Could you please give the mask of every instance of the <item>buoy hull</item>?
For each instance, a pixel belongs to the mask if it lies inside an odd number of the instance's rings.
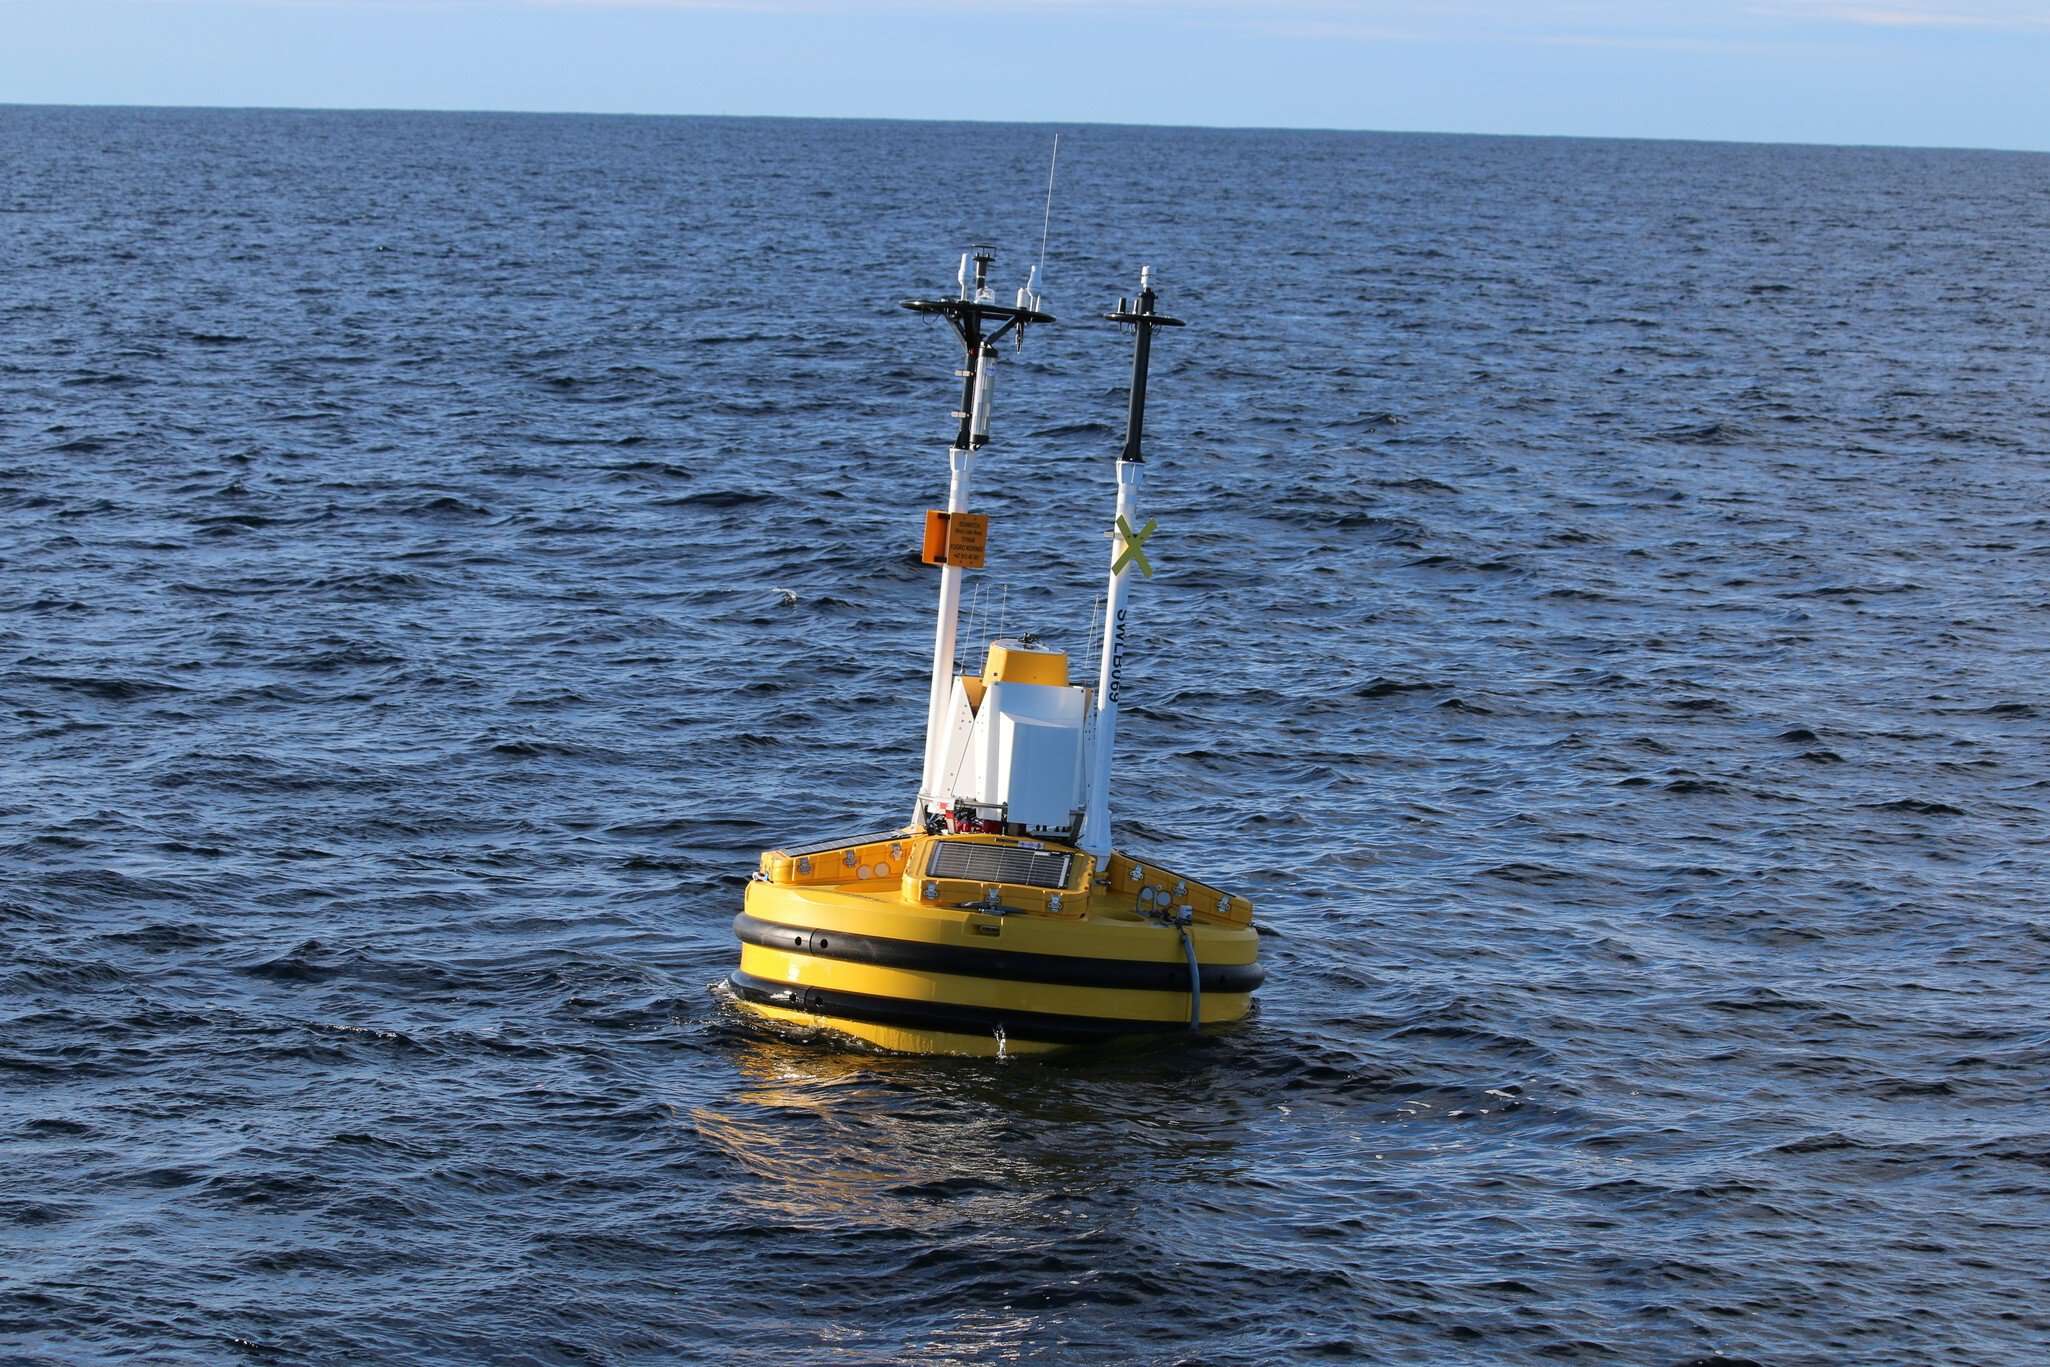
[[[898,880],[794,885],[763,879],[749,884],[744,911],[734,920],[742,958],[728,985],[739,1006],[775,1023],[836,1032],[896,1052],[990,1057],[1102,1046],[1185,1034],[1191,1029],[1192,995],[1199,997],[1200,1027],[1222,1026],[1244,1019],[1261,979],[1257,934],[1250,925],[1198,922],[1181,927],[1139,914],[1136,900],[1099,887],[1092,898],[1085,866],[1067,904],[1087,906],[1080,915],[1008,914],[908,899]],[[1191,994],[1190,950],[1197,960],[1196,994]],[[917,870],[923,849],[900,861]]]

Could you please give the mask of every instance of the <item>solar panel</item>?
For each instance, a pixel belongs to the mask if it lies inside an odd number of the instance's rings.
[[[1066,886],[1073,855],[1045,850],[970,842],[942,841],[935,844],[927,871],[929,877],[945,878],[1059,889]]]

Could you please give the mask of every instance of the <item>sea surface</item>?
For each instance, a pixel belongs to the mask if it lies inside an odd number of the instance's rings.
[[[1157,575],[1138,586],[1116,809],[1121,846],[1254,898],[1270,977],[1246,1026],[1146,1054],[972,1063],[879,1056],[761,1033],[720,1001],[742,887],[761,847],[899,819],[914,791],[936,578],[916,557],[922,510],[942,497],[958,353],[898,300],[951,289],[961,248],[988,242],[1006,295],[1038,259],[1051,127],[750,120],[8,108],[0,118],[0,1361],[932,1364],[2043,1363],[2050,1335],[2050,155],[1399,135],[1065,127],[1047,241],[1047,326],[1005,359],[976,505],[994,518],[977,634],[1032,629],[1081,652],[1101,579],[1130,344],[1100,317],[1149,265],[1181,329],[1157,345],[1145,497]]]

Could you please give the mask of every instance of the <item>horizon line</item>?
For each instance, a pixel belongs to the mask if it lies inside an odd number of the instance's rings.
[[[801,115],[707,112],[426,107],[367,105],[306,106],[275,104],[140,104],[0,101],[0,110],[33,109],[329,114],[439,114],[468,116],[657,119],[710,119],[797,122],[889,123],[1009,127],[1124,128],[1259,133],[1283,132],[1572,141],[1629,142],[1721,146],[1985,153],[2050,156],[2050,147],[1980,146],[1927,143],[1838,142],[1590,133],[1524,133],[1481,130],[1338,127],[1324,125],[1163,123],[1091,119],[943,119],[897,115]]]

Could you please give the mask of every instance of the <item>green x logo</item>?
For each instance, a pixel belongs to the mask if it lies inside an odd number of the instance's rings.
[[[1153,571],[1149,561],[1142,551],[1143,545],[1157,529],[1157,522],[1150,517],[1143,528],[1135,532],[1124,516],[1116,517],[1116,528],[1122,540],[1122,548],[1112,565],[1113,576],[1122,572],[1135,560],[1144,577],[1150,578]]]

